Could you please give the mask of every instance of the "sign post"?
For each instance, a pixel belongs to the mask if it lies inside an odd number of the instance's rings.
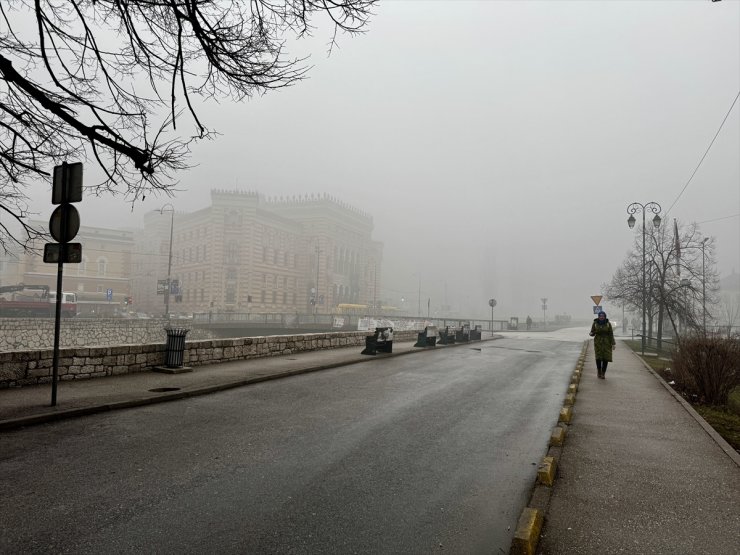
[[[542,303],[543,317],[544,327],[546,331],[547,325],[546,315],[547,305],[547,298],[541,298]]]
[[[488,302],[488,303],[491,308],[491,332],[493,336],[493,310],[497,303],[496,299],[491,298]]]
[[[81,162],[69,164],[65,162],[60,165],[54,167],[53,176],[52,203],[60,205],[54,210],[49,223],[51,236],[59,243],[45,244],[44,255],[44,263],[57,263],[57,287],[55,309],[55,323],[53,355],[51,406],[56,406],[57,394],[61,308],[63,297],[63,262],[81,262],[81,245],[77,243],[68,243],[76,236],[80,226],[80,220],[78,210],[70,203],[82,201],[82,183],[83,167]]]

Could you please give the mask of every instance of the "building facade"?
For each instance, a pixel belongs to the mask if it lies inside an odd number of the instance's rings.
[[[164,311],[164,296],[157,293],[157,283],[170,277],[172,284],[169,306],[170,313],[219,312],[304,313],[334,313],[341,303],[370,304],[377,301],[381,285],[382,244],[372,239],[373,223],[370,215],[326,195],[269,199],[255,192],[213,190],[211,194],[211,206],[192,213],[183,213],[166,210],[151,212],[145,216],[144,229],[136,234],[132,270],[132,291],[135,309],[158,314]]]
[[[84,315],[109,316],[119,315],[127,311],[127,302],[131,289],[131,259],[134,243],[134,235],[132,231],[111,229],[87,226],[81,226],[74,241],[82,244],[82,263],[64,265],[63,278],[63,291],[76,293],[79,312]],[[43,262],[44,241],[33,245],[33,252],[17,250],[4,256],[0,268],[0,282],[4,285],[16,285],[22,283],[28,285],[46,285],[50,291],[56,291],[57,273],[57,264]],[[35,227],[41,229],[45,227],[44,222],[29,222]]]

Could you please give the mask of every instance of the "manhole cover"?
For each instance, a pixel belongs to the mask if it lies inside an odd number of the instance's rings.
[[[148,390],[150,392],[164,392],[177,391],[181,389],[182,388],[176,387],[159,387],[161,388],[156,388]]]

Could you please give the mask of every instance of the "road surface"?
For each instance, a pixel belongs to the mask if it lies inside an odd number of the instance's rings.
[[[265,383],[186,400],[77,419],[0,434],[0,552],[157,553],[507,553],[516,522],[533,486],[537,465],[545,453],[583,338],[583,331],[547,335],[513,334],[500,340],[373,361]]]

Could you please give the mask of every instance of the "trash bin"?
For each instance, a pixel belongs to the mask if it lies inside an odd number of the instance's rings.
[[[164,329],[167,332],[166,345],[165,367],[169,368],[179,368],[183,366],[184,358],[185,339],[187,334],[190,330],[185,328],[175,328],[169,327]]]

